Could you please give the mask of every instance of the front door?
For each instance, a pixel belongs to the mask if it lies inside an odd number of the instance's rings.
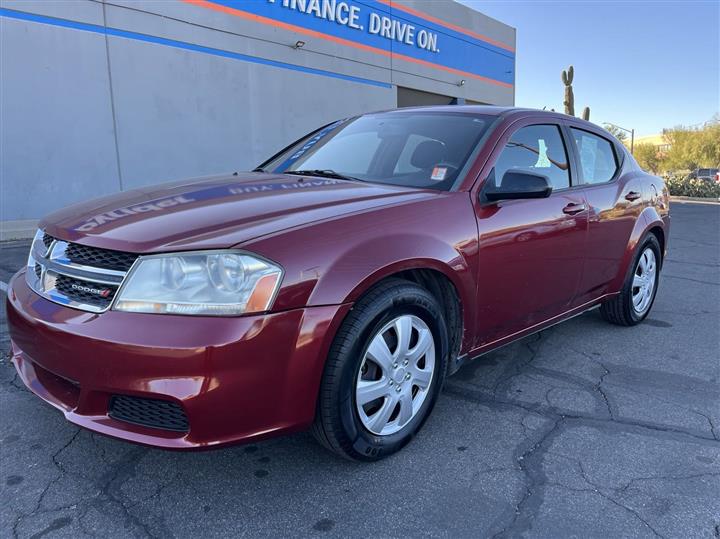
[[[566,143],[559,125],[550,123],[534,124],[527,120],[509,128],[500,141],[502,148],[495,151],[486,170],[491,168],[482,188],[500,187],[505,172],[516,169],[542,174],[549,178],[554,191],[546,199],[506,200],[493,203],[482,203],[478,197],[475,201],[479,232],[478,335],[476,346],[482,346],[545,321],[572,308],[582,275],[588,228],[588,211],[582,191],[576,188]]]

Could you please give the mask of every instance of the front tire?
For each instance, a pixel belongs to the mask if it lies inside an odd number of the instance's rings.
[[[620,294],[602,304],[600,310],[602,316],[608,321],[616,325],[629,326],[637,325],[647,317],[654,302],[658,287],[661,264],[661,249],[658,240],[654,234],[649,234],[641,243],[636,253]]]
[[[409,442],[420,429],[432,410],[445,378],[449,345],[448,333],[442,308],[432,294],[414,283],[399,279],[393,279],[384,282],[372,289],[358,301],[340,328],[333,342],[323,374],[312,433],[322,445],[348,459],[364,461],[378,460],[397,452]]]

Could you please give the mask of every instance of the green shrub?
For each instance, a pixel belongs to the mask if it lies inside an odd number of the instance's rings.
[[[692,197],[720,199],[720,184],[712,181],[693,179],[687,179],[685,174],[667,174],[664,179],[671,195]]]

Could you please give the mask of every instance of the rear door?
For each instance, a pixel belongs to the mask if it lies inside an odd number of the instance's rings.
[[[583,126],[569,123],[568,130],[577,164],[577,176],[582,186],[581,190],[588,205],[588,241],[582,280],[579,286],[578,302],[583,303],[597,298],[610,291],[609,286],[617,275],[635,224],[645,206],[642,182],[628,166],[628,172],[623,174],[622,160],[623,154],[613,141]]]
[[[560,124],[544,118],[540,121],[527,118],[514,124],[503,134],[482,173],[485,178],[482,189],[486,189],[493,184],[499,186],[506,171],[513,169],[527,170],[547,176],[553,186],[553,193],[546,199],[506,200],[495,203],[482,203],[477,193],[473,194],[479,232],[479,262],[477,346],[482,346],[547,320],[568,310],[573,305],[583,269],[588,221],[587,207],[582,192],[574,187],[577,183],[567,142]]]

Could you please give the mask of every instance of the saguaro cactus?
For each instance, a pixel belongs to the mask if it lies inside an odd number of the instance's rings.
[[[572,116],[574,116],[574,95],[572,85],[574,74],[574,68],[571,64],[567,71],[563,70],[561,75],[562,81],[565,87],[565,96],[564,100],[565,114]]]
[[[565,108],[565,114],[572,116],[575,116],[574,101],[574,94],[572,84],[574,76],[574,68],[571,64],[567,70],[568,71],[563,70],[561,77],[563,83],[565,87],[565,95],[563,103]],[[590,113],[590,107],[585,107],[582,112],[582,119],[589,121]]]

